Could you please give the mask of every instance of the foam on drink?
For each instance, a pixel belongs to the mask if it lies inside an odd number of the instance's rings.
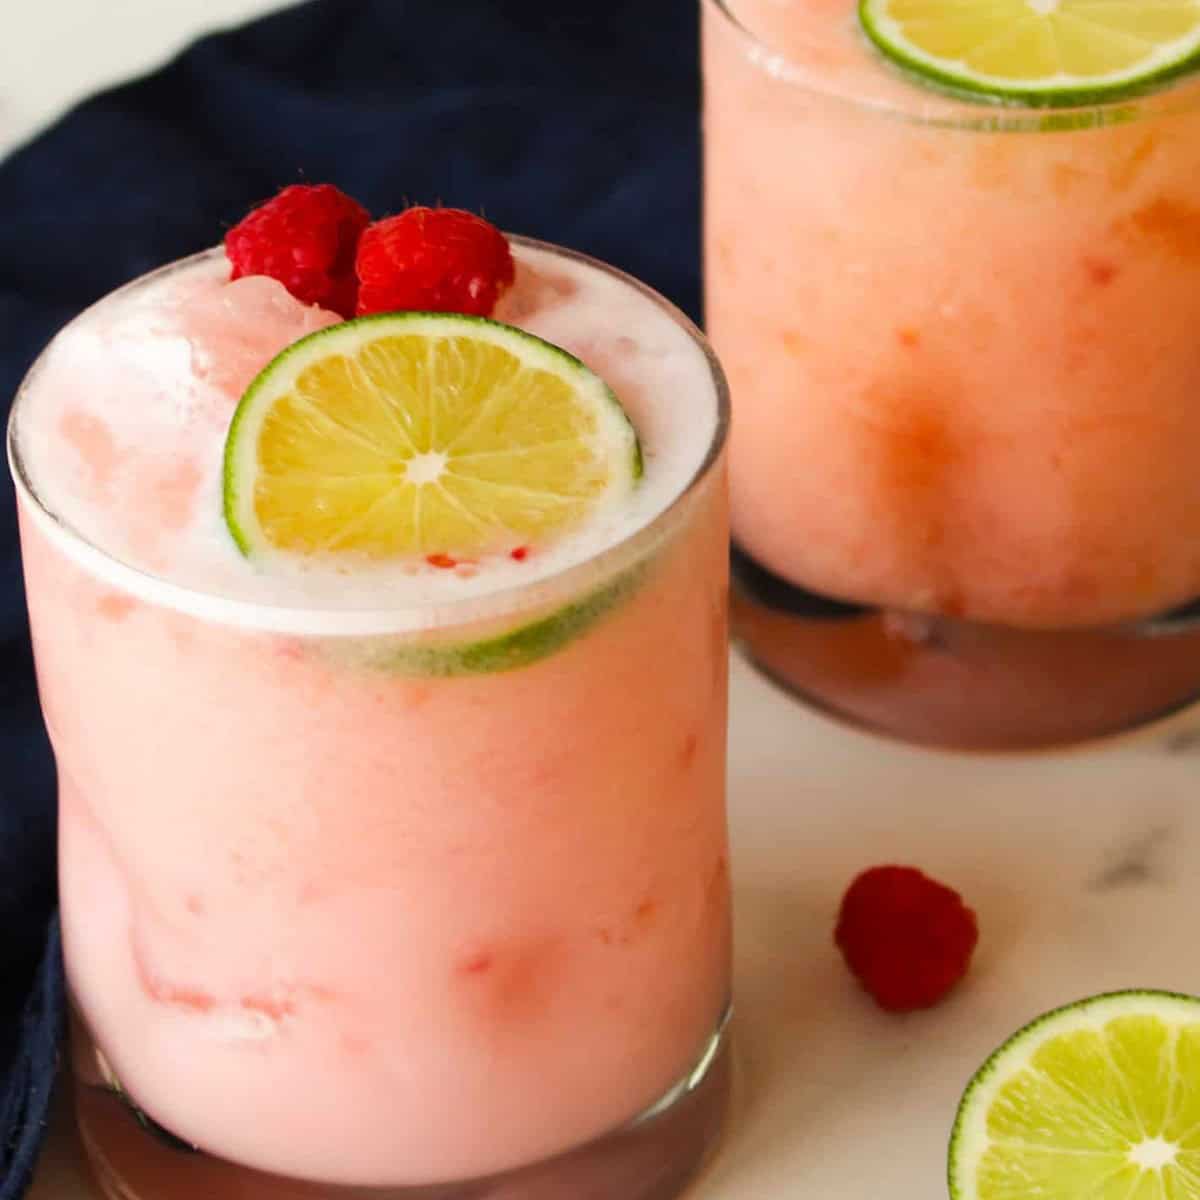
[[[33,373],[15,413],[13,444],[25,481],[45,509],[107,558],[129,586],[127,567],[144,575],[140,587],[210,615],[246,620],[245,605],[257,607],[252,623],[272,625],[271,609],[289,610],[282,623],[295,627],[297,610],[311,609],[314,622],[335,614],[404,614],[397,627],[437,624],[436,608],[529,586],[596,557],[647,526],[684,491],[703,463],[719,416],[709,364],[686,330],[634,283],[574,256],[519,242],[513,245],[518,278],[494,316],[571,351],[611,385],[639,432],[646,471],[629,504],[596,517],[521,561],[496,557],[469,571],[443,570],[418,560],[384,565],[301,559],[266,571],[241,556],[224,525],[220,480],[225,436],[239,397],[261,368],[293,341],[339,320],[336,315],[297,302],[275,281],[257,276],[230,283],[225,258],[214,252],[162,270],[107,298],[73,322],[56,338]],[[68,538],[76,554],[88,549]]]

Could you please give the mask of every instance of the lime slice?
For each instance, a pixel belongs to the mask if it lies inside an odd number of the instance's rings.
[[[1200,54],[1200,4],[1195,0],[859,0],[859,16],[864,31],[887,57],[930,82],[990,99],[1056,107],[1082,104],[1135,94],[1197,65]]]
[[[423,637],[405,638],[329,639],[317,647],[319,654],[343,667],[417,678],[449,678],[506,672],[528,668],[558,653],[602,620],[640,589],[651,569],[651,561],[643,560],[579,599],[509,629],[453,640]]]
[[[960,1106],[951,1141],[949,1170],[950,1192],[956,1200],[1196,1200],[1200,1197],[1200,999],[1160,992],[1134,991],[1095,997],[1049,1013],[1016,1034],[986,1062],[970,1084]]]
[[[486,319],[449,314],[397,313],[373,316],[323,329],[291,346],[266,367],[245,393],[231,423],[225,447],[224,504],[227,527],[244,553],[254,555],[270,550],[305,556],[352,556],[373,560],[442,556],[460,559],[507,552],[522,544],[545,544],[628,497],[642,471],[636,432],[609,388],[577,359],[528,333]]]

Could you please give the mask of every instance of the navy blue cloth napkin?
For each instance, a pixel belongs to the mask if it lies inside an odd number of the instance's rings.
[[[335,182],[381,216],[415,202],[473,208],[509,230],[565,243],[613,262],[650,282],[695,316],[699,310],[697,0],[620,0],[574,5],[545,0],[314,0],[232,32],[201,40],[165,68],[146,78],[94,97],[0,165],[0,411],[4,416],[25,369],[55,330],[88,303],[151,267],[215,243],[251,206],[293,181]],[[54,903],[54,776],[50,750],[38,715],[11,489],[0,484],[0,1143],[0,1200],[23,1195],[42,1137],[62,1036],[64,1005]]]

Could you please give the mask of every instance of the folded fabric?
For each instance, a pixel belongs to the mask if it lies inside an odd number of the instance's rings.
[[[0,166],[0,390],[4,413],[25,370],[55,329],[95,298],[156,265],[212,244],[252,205],[287,184],[303,180],[336,182],[381,216],[416,201],[472,208],[509,230],[571,245],[634,272],[696,316],[699,308],[697,0],[620,0],[568,7],[554,0],[461,0],[451,8],[431,0],[317,0],[199,42],[163,70],[87,101]],[[60,1048],[64,1003],[53,903],[54,768],[39,717],[21,581],[13,494],[0,485],[0,928],[0,1200],[22,1196],[43,1132]]]

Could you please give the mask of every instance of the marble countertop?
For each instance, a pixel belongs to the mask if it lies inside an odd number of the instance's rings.
[[[694,1200],[771,1200],[812,1195],[834,1200],[929,1200],[944,1195],[945,1148],[958,1096],[975,1067],[1015,1028],[1044,1009],[1104,989],[1146,985],[1200,993],[1200,963],[1190,917],[1200,895],[1200,718],[1190,713],[1133,737],[1082,752],[1015,758],[936,754],[887,744],[802,711],[735,657],[732,684],[730,791],[737,912],[738,1101],[723,1151],[693,1191]],[[0,154],[82,95],[156,63],[200,31],[282,6],[267,0],[70,0],[60,5],[24,5],[0,45]],[[879,1012],[853,984],[831,944],[834,915],[845,884],[863,867],[885,861],[912,862],[961,890],[980,916],[981,940],[972,974],[948,1002],[932,1012],[898,1018]],[[81,1200],[90,1197],[63,1122],[45,1157],[32,1200]]]

